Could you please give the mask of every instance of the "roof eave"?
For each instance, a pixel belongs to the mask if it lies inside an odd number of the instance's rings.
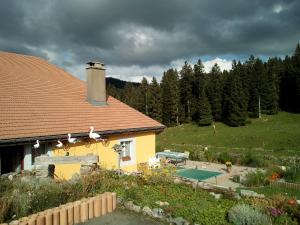
[[[38,140],[42,143],[43,142],[48,142],[60,140],[67,140],[67,134],[60,134],[56,135],[41,136],[25,137],[18,138],[4,139],[0,139],[0,146],[18,145],[27,144],[33,143],[34,141]],[[140,132],[146,132],[153,131],[151,132],[159,133],[163,131],[166,127],[162,125],[162,126],[149,127],[135,128],[122,129],[114,130],[98,131],[96,132],[105,137],[105,136],[109,136],[116,135],[133,133]],[[81,138],[88,138],[89,132],[84,132],[80,133],[72,133],[72,137]]]

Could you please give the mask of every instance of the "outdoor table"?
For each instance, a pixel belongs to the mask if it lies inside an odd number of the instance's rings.
[[[179,162],[186,162],[186,161],[188,158],[186,154],[181,152],[177,152],[171,151],[167,152],[163,151],[165,152],[160,152],[156,153],[156,158],[161,158],[163,157],[167,159],[170,159],[172,163],[177,164]]]

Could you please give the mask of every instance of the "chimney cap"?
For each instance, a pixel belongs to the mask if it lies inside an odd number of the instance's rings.
[[[99,68],[104,69],[105,64],[101,62],[94,61],[90,61],[86,63],[89,67],[90,68]]]

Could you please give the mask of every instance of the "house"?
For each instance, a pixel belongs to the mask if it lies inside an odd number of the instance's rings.
[[[121,169],[128,172],[137,171],[138,165],[146,162],[155,155],[155,136],[165,128],[163,125],[114,98],[106,95],[104,63],[96,62],[88,62],[86,70],[86,82],[82,81],[61,69],[40,58],[36,57],[4,52],[0,52],[0,174],[36,169],[41,162],[40,167],[51,165],[57,177],[68,179],[75,173],[79,173],[83,166],[90,156],[96,156],[96,163],[104,168],[111,169],[118,167],[118,154],[111,148],[116,144],[123,146]],[[96,140],[89,138],[89,130],[91,126],[95,128],[95,132],[101,135],[101,140]],[[68,133],[80,142],[74,143],[68,142]],[[50,163],[44,163],[36,157],[46,155],[45,159]],[[58,140],[62,141],[63,147],[57,147]],[[38,139],[39,144],[34,147]]]

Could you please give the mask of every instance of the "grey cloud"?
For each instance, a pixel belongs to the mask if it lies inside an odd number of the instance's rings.
[[[281,55],[290,54],[299,40],[300,34],[300,2],[296,0],[256,0],[248,1],[240,0],[230,1],[208,0],[199,1],[195,0],[186,1],[182,0],[163,1],[159,0],[148,1],[134,0],[67,0],[61,1],[57,0],[47,1],[30,0],[24,1],[10,0],[0,4],[0,50],[16,52],[41,56],[65,68],[80,64],[92,59],[100,59],[111,65],[129,66],[136,65],[143,67],[154,65],[160,65],[164,66],[177,59],[206,56],[235,55],[248,55],[252,54],[265,55]],[[277,6],[278,10],[274,10]]]

